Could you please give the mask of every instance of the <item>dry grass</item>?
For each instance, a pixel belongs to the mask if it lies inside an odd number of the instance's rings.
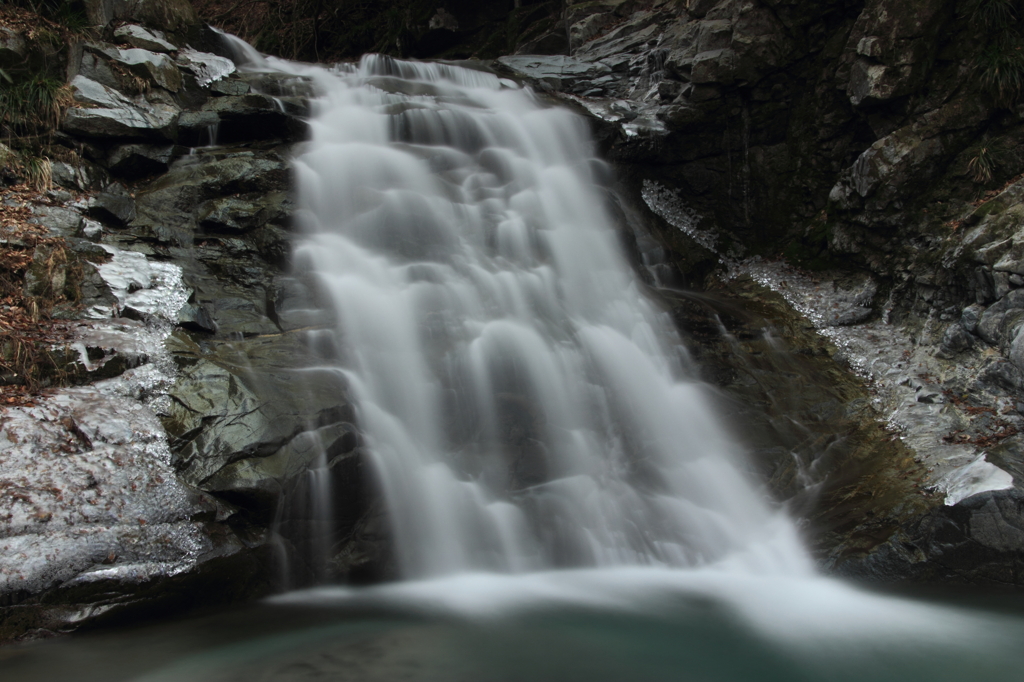
[[[431,0],[352,0],[339,9],[338,4],[316,0],[193,0],[196,11],[203,20],[242,38],[261,51],[292,59],[315,61],[331,61],[356,57],[368,51],[397,55],[400,51],[398,43],[406,23],[425,23],[439,5]]]
[[[58,355],[51,349],[65,345],[72,339],[67,324],[50,319],[50,312],[55,305],[74,302],[76,278],[80,278],[81,270],[62,238],[49,236],[45,228],[27,221],[31,215],[29,203],[45,202],[45,198],[26,184],[0,191],[0,406],[29,404],[47,381],[60,383],[61,371]],[[44,284],[36,295],[27,295],[25,288],[25,276],[34,267]]]

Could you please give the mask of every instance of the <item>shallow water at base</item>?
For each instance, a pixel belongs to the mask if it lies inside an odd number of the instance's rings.
[[[282,682],[286,680],[378,681],[663,680],[704,682],[763,681],[1002,681],[1019,679],[1024,666],[1024,604],[996,611],[875,594],[831,580],[741,576],[721,570],[616,569],[551,572],[520,576],[474,574],[358,589],[327,587],[284,595],[247,609],[142,628],[93,634],[0,650],[4,682],[50,681],[217,682]]]

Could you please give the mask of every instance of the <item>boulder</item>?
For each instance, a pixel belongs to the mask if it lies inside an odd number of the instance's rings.
[[[178,66],[168,55],[140,48],[123,49],[111,46],[93,47],[92,49],[101,53],[112,61],[125,67],[137,75],[150,81],[156,85],[172,92],[178,92],[182,86],[182,81]]]
[[[158,30],[151,31],[141,26],[134,24],[125,24],[115,29],[114,34],[115,39],[125,42],[133,47],[159,53],[168,53],[177,51],[178,47],[166,40],[165,34]]]
[[[829,195],[829,199],[841,210],[851,210],[863,207],[876,211],[885,209],[896,199],[905,196],[944,170],[944,164],[960,151],[975,129],[987,119],[990,113],[989,107],[973,98],[959,98],[878,140],[860,155],[852,166],[843,173]]]
[[[109,223],[122,227],[133,221],[136,215],[135,202],[133,198],[125,192],[120,193],[106,192],[100,192],[90,197],[86,202],[86,214],[102,222]]]
[[[288,218],[290,206],[286,204],[287,192],[272,192],[268,194],[241,195],[217,198],[204,203],[199,209],[198,218],[205,232],[244,233],[272,222],[282,222]]]
[[[85,192],[99,190],[107,186],[110,182],[110,177],[103,168],[85,159],[78,159],[77,163],[70,163],[62,161],[51,160],[51,176],[55,185],[80,192]]]
[[[209,312],[207,306],[191,303],[185,305],[180,309],[176,320],[176,324],[186,330],[196,332],[215,333],[217,330],[217,326]]]
[[[150,103],[140,96],[129,98],[117,91],[79,74],[71,82],[74,98],[79,104],[68,109],[62,128],[69,133],[92,137],[119,138],[154,138],[173,139],[176,134],[176,125],[180,111],[175,107],[162,103]]]
[[[0,67],[6,67],[20,62],[26,56],[28,47],[26,42],[21,34],[8,27],[0,27]]]
[[[288,187],[288,174],[284,163],[276,155],[243,152],[220,156],[197,155],[181,157],[173,164],[170,171],[136,194],[137,216],[133,224],[158,241],[180,245],[191,245],[196,233],[199,207],[205,200],[236,194],[263,194],[273,191],[280,191]]]
[[[138,178],[150,176],[166,171],[174,157],[174,145],[128,144],[113,147],[108,154],[104,162],[108,170],[123,177]]]
[[[353,424],[339,422],[315,429],[301,432],[273,454],[265,457],[251,457],[228,464],[204,482],[203,489],[238,503],[250,502],[258,506],[272,509],[291,482],[312,468],[317,468],[318,460],[323,459],[323,465],[330,465],[335,460],[353,452],[361,440]]]
[[[262,94],[251,93],[246,95],[216,97],[207,102],[198,113],[201,116],[215,115],[218,122],[217,143],[226,144],[247,140],[259,140],[270,139],[293,140],[303,139],[307,133],[307,125],[298,116],[306,115],[308,111],[301,102],[289,101],[270,97]]]
[[[181,67],[188,70],[193,74],[198,85],[204,87],[235,72],[235,64],[229,59],[215,54],[198,51],[187,47],[178,51],[176,61]]]

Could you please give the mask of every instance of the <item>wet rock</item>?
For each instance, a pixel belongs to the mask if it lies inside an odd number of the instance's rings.
[[[219,114],[209,111],[186,111],[181,114],[178,123],[178,142],[184,146],[195,147],[211,146],[217,143],[220,120]]]
[[[206,87],[230,74],[235,73],[235,65],[231,60],[212,53],[202,52],[188,48],[179,51],[176,60],[179,65],[188,70],[193,74],[198,85],[202,87]]]
[[[320,462],[320,466],[330,466],[333,461],[353,452],[361,440],[354,426],[343,421],[308,431],[301,432],[273,454],[265,457],[256,457],[244,459],[225,466],[203,484],[204,489],[235,502],[262,509],[273,510],[282,494],[296,478],[303,475]]]
[[[205,231],[243,233],[272,222],[284,221],[288,215],[287,196],[286,192],[273,192],[268,194],[231,196],[215,199],[205,203],[199,209],[199,219]]]
[[[13,408],[6,412],[0,444],[6,466],[1,474],[5,488],[25,491],[6,510],[0,549],[5,557],[0,576],[0,639],[17,635],[31,627],[45,627],[57,632],[139,599],[138,583],[188,572],[215,556],[231,556],[244,548],[225,527],[215,528],[194,518],[216,508],[204,496],[182,485],[173,472],[161,427],[150,409],[94,387],[59,391],[35,408]]]
[[[205,104],[200,114],[215,114],[219,126],[217,133],[218,142],[229,143],[247,140],[280,139],[285,140],[302,139],[306,134],[306,124],[294,117],[308,112],[300,108],[289,113],[283,102],[264,95],[251,93],[246,95],[217,97]]]
[[[307,77],[296,76],[288,74],[276,73],[247,72],[234,75],[238,80],[249,85],[251,91],[274,97],[296,97],[309,99],[316,96],[316,90],[312,80]],[[225,79],[225,84],[229,83],[232,79]],[[246,94],[244,93],[225,93],[229,94]]]
[[[968,498],[953,506],[942,506],[900,529],[894,537],[868,556],[842,563],[837,570],[840,575],[870,581],[932,583],[938,582],[977,585],[1018,585],[1024,578],[1021,572],[1024,565],[1024,492],[1014,489],[983,493]]]
[[[501,57],[497,61],[521,76],[535,81],[552,90],[569,90],[578,88],[580,80],[591,79],[611,73],[611,68],[601,63],[585,62],[572,57],[555,55],[547,56],[513,56]]]
[[[233,96],[239,96],[244,95],[250,92],[250,85],[246,82],[240,79],[234,78],[224,78],[213,83],[209,87],[210,91],[219,94]]]
[[[284,450],[301,459],[308,455],[312,446],[308,436],[297,442],[292,442],[308,430],[350,420],[351,408],[347,400],[344,382],[336,372],[298,369],[296,361],[306,356],[299,335],[292,333],[224,345],[207,355],[179,337],[172,349],[183,366],[182,376],[170,393],[172,404],[164,420],[175,456],[176,466],[185,479],[201,487],[230,464],[243,460],[267,458]],[[296,461],[293,465],[278,459],[268,464],[268,470],[281,466],[296,473],[303,467]],[[262,465],[256,462],[233,471],[246,478]],[[230,470],[217,479],[216,486],[229,486]]]
[[[187,156],[176,161],[169,172],[136,194],[137,217],[133,224],[146,230],[157,240],[178,245],[191,244],[196,232],[198,207],[207,199],[227,195],[246,193],[262,193],[287,188],[288,176],[284,163],[274,155],[241,152],[219,157]]]
[[[94,264],[86,261],[82,263],[82,275],[79,284],[80,297],[79,302],[82,308],[87,311],[92,309],[107,310],[114,309],[118,304],[118,300]],[[84,258],[89,258],[89,254],[85,254]]]
[[[235,287],[219,287],[219,293],[214,296],[210,296],[211,290],[200,286],[200,300],[204,301],[218,331],[223,335],[248,336],[271,334],[281,331],[269,316],[266,307],[266,300],[254,300],[251,290]]]
[[[177,324],[184,329],[197,332],[214,333],[217,331],[217,326],[213,318],[209,312],[207,306],[194,304],[190,303],[185,305],[179,310],[176,321]]]

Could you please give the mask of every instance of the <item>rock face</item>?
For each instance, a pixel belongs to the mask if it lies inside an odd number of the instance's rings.
[[[1024,469],[1024,335],[1018,290],[1024,283],[1018,250],[1023,158],[1014,152],[1024,134],[1018,94],[995,88],[977,46],[1015,31],[950,1],[780,2],[773,0],[693,0],[685,3],[570,3],[563,13],[571,41],[568,56],[511,56],[497,61],[507,75],[525,80],[590,117],[601,145],[630,186],[635,202],[655,210],[654,230],[664,252],[650,272],[654,284],[691,286],[714,270],[715,257],[729,264],[714,277],[751,278],[781,295],[833,344],[828,352],[870,382],[875,413],[910,447],[910,464],[897,475],[919,482],[918,499],[891,515],[864,497],[856,503],[887,517],[888,522],[823,528],[818,545],[827,568],[881,578],[986,581],[983,575],[1008,574],[1024,553],[1022,543],[992,544],[975,572],[931,570],[928,557],[941,555],[938,542],[921,540],[913,562],[896,550],[894,533],[920,538],[941,519],[956,518],[967,548],[977,525],[960,521],[961,507],[1017,494]],[[669,194],[680,206],[668,207],[658,192]],[[706,248],[716,253],[711,260],[693,257]],[[792,270],[777,258],[815,272]],[[860,472],[858,486],[876,474]]]
[[[386,528],[368,490],[359,433],[344,381],[336,373],[319,370],[318,332],[334,322],[311,306],[311,284],[287,273],[293,205],[289,166],[291,144],[305,137],[311,84],[237,73],[231,60],[190,45],[219,49],[199,27],[188,2],[86,2],[97,37],[72,48],[69,77],[74,99],[57,139],[69,148],[68,161],[54,162],[52,202],[34,209],[35,220],[66,241],[82,271],[75,283],[82,296],[76,340],[66,352],[67,376],[88,387],[60,389],[31,408],[11,408],[0,419],[0,640],[56,632],[136,614],[256,597],[279,588],[334,576],[363,581],[388,574]],[[63,288],[71,270],[42,267],[53,258],[39,252],[25,282],[32,295]],[[326,533],[308,515],[325,482],[331,487],[334,522]],[[315,552],[318,565],[330,558],[330,575],[310,567]],[[4,35],[4,51],[17,52],[17,36]]]

